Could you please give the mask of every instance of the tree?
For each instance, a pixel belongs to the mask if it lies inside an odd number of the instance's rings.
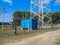
[[[56,23],[60,23],[60,12],[53,12],[52,15],[52,20],[54,24]]]
[[[30,18],[30,12],[24,11],[17,11],[13,13],[13,23],[14,21],[17,25],[21,25],[21,21],[22,19],[26,19]]]
[[[32,16],[35,15],[34,13],[25,11],[15,11],[13,14],[13,23],[14,21],[17,25],[21,25],[21,20],[24,19],[29,19],[30,17],[30,13],[32,13]],[[49,14],[51,14],[52,15],[47,14],[50,16],[52,16],[52,22],[53,24],[58,23],[60,23],[60,12],[53,12]],[[48,17],[46,17],[45,19],[44,17],[44,22],[47,22],[48,20],[47,21]],[[37,15],[33,18],[36,19],[38,22],[38,18],[39,19]],[[46,14],[46,12],[43,13]],[[41,14],[40,13],[40,15],[41,15]]]

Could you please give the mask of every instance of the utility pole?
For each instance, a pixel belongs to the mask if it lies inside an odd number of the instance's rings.
[[[4,7],[2,7],[2,12],[1,10],[2,14],[2,29],[3,31],[4,23],[4,13],[6,12]]]

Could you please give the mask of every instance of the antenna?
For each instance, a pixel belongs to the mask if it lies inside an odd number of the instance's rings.
[[[3,31],[4,23],[4,13],[6,12],[4,7],[2,7],[2,12],[1,10],[2,14],[2,29]]]
[[[50,1],[48,0],[31,0],[31,5],[30,9],[31,13],[30,14],[30,18],[34,18],[37,14],[38,18],[39,16],[38,21],[38,28],[50,28],[51,26],[51,19],[52,21],[50,13],[51,12],[50,7]],[[45,13],[45,14],[44,15],[44,13]]]

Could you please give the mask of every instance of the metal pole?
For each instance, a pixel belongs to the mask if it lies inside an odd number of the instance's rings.
[[[3,31],[4,23],[4,7],[2,7],[2,29]]]
[[[4,21],[4,13],[2,13],[2,29],[3,31]]]
[[[39,7],[38,16],[39,16],[38,23],[38,27],[40,30],[40,10],[41,8],[40,3],[41,5],[40,1],[42,0],[39,0],[38,3],[39,3]]]
[[[42,15],[42,29],[44,26],[44,19],[43,8],[43,4],[42,0],[41,1],[41,7],[42,13],[41,11]]]
[[[4,13],[6,12],[4,7],[2,7],[2,31],[4,27]]]
[[[30,33],[30,23],[28,23],[28,33]]]

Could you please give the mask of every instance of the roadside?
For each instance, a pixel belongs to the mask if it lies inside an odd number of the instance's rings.
[[[17,30],[17,34],[14,34],[14,30],[4,30],[4,33],[3,31],[2,33],[0,29],[0,45],[4,44],[2,43],[11,42],[15,42],[20,41],[27,38],[35,36],[39,34],[41,34],[52,31],[58,30],[60,28],[54,28],[50,29],[45,29],[35,30],[31,30],[29,34],[27,30],[26,29],[25,34],[23,30]]]
[[[21,40],[23,41],[11,42],[6,43],[3,45],[60,45],[59,40],[60,42],[60,30],[55,30],[57,31],[53,31],[42,34],[39,34],[36,36],[25,39]]]

